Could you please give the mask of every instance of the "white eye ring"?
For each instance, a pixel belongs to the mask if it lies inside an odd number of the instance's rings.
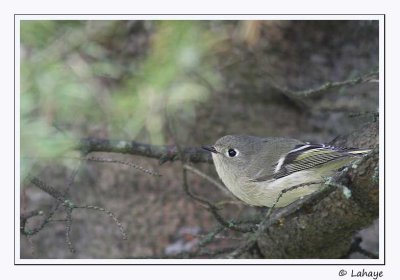
[[[239,155],[239,151],[238,150],[233,148],[230,148],[226,150],[226,156],[231,158],[234,157],[238,156]]]

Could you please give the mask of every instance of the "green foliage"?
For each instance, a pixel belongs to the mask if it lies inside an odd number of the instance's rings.
[[[157,144],[164,144],[167,116],[177,122],[193,123],[196,117],[195,107],[206,100],[209,93],[205,84],[198,77],[199,73],[216,89],[220,82],[210,56],[215,39],[202,22],[188,21],[165,21],[143,22],[111,21],[21,21],[21,158],[23,170],[30,170],[32,158],[59,157],[71,149],[74,141],[80,138],[94,136],[111,138],[136,139]],[[183,125],[176,124],[182,135],[188,134]]]

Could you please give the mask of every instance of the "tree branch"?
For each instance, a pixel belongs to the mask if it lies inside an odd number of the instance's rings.
[[[168,161],[182,160],[179,152],[176,146],[163,146],[140,143],[135,141],[113,140],[93,138],[87,138],[79,141],[75,148],[81,151],[83,154],[87,154],[91,152],[109,152],[136,155],[159,159],[161,164]],[[212,163],[212,159],[210,153],[198,147],[183,147],[181,153],[184,158],[183,160],[195,163],[205,162]]]

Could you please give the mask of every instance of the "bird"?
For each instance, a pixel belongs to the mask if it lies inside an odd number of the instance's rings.
[[[340,169],[348,165],[368,153],[371,149],[337,147],[325,144],[315,144],[294,139],[279,137],[260,137],[245,135],[227,135],[218,139],[214,145],[201,147],[211,153],[216,170],[221,180],[234,196],[251,206],[274,207],[284,207],[303,197],[321,189],[326,179],[334,174]]]

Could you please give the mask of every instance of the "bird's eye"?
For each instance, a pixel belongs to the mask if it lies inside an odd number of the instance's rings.
[[[237,155],[237,151],[236,150],[231,148],[231,149],[228,150],[228,153],[229,157],[235,157]]]

